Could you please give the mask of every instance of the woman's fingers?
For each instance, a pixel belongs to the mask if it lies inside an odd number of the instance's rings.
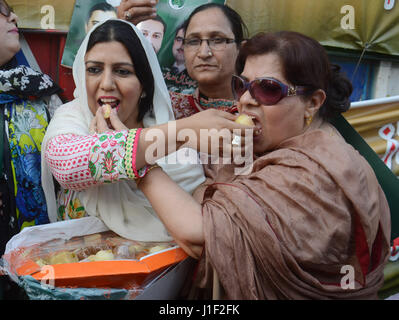
[[[119,131],[125,130],[129,130],[118,117],[116,109],[112,109],[110,115],[110,122],[114,130]]]
[[[215,110],[211,110],[214,111],[215,111],[217,116],[222,117],[226,119],[232,121],[236,121],[234,120],[238,117],[237,116],[232,114],[228,112]]]
[[[93,134],[97,132],[97,120],[96,115],[92,120],[90,124],[89,130],[90,134]]]
[[[112,131],[119,131],[128,130],[130,129],[123,124],[123,123],[119,118],[117,114],[116,109],[111,109],[109,119],[105,119],[104,116],[104,112],[103,108],[98,108],[95,115],[90,124],[89,129],[90,134],[100,133]]]
[[[247,156],[253,148],[253,134],[255,127],[252,125],[247,125],[234,122],[238,116],[226,112],[215,110],[210,110],[198,113],[192,124],[194,127],[198,126],[201,130],[196,129],[197,135],[199,138],[199,147],[202,152],[207,152],[215,158],[219,158],[219,160],[227,161],[240,158],[243,155]]]
[[[192,128],[198,132],[202,129],[207,129],[210,131],[219,131],[228,130],[236,135],[245,136],[252,133],[254,131],[247,131],[249,130],[253,130],[255,126],[246,125],[235,122],[237,116],[231,114],[227,112],[215,110],[206,110],[198,113],[192,116],[192,120],[190,124],[190,128]]]
[[[238,117],[238,115],[233,115],[227,112],[220,113],[222,114],[220,115],[230,122],[227,123],[227,126],[229,126],[229,129],[234,130],[236,135],[237,135],[238,130],[240,130],[240,135],[243,136],[247,135],[246,132],[246,130],[253,130],[254,128],[254,126],[240,123],[237,123],[236,120]]]
[[[143,7],[141,6],[154,7],[158,2],[158,0],[122,0],[119,6],[125,9],[133,7]]]
[[[124,19],[136,25],[142,21],[148,20],[155,17],[156,15],[156,11],[154,11],[154,9],[147,7],[136,7],[126,10],[124,16],[123,20]]]
[[[231,155],[233,150],[243,149],[241,150],[244,151],[246,145],[252,142],[254,126],[237,123],[235,121],[238,116],[230,114],[230,113],[217,110],[206,110],[184,119],[178,120],[180,126],[186,130],[192,130],[195,132],[196,140],[190,142],[190,147],[194,148],[199,151],[214,155],[217,154],[221,156],[226,154]]]
[[[103,109],[102,108],[98,108],[95,116],[96,120],[96,125],[97,133],[101,133],[111,131],[113,130],[108,126],[106,119],[104,119]]]
[[[156,10],[155,6],[158,1],[150,0],[123,0],[117,9],[118,18],[126,20],[134,24],[138,24],[139,22],[153,18],[156,16]]]

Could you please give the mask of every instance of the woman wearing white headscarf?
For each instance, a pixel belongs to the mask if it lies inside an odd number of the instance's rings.
[[[131,103],[132,110],[136,110],[137,118],[135,123],[147,127],[163,124],[174,119],[169,96],[154,50],[134,25],[122,20],[108,20],[96,26],[88,34],[81,45],[73,65],[73,75],[76,87],[74,100],[60,107],[55,114],[49,126],[43,142],[42,163],[42,182],[46,197],[50,221],[54,222],[61,219],[76,218],[86,215],[97,216],[113,231],[124,237],[141,241],[169,241],[171,238],[147,200],[130,177],[125,166],[125,158],[129,155],[126,151],[126,145],[132,121],[125,121],[120,114],[127,109],[119,105]],[[140,97],[135,97],[130,101],[118,101],[113,98],[87,96],[86,80],[102,68],[106,67],[84,60],[93,48],[100,45],[110,49],[115,42],[121,43],[127,51],[133,63],[133,71],[140,83],[141,93]],[[164,171],[186,191],[192,193],[204,180],[203,170],[200,164],[195,164],[196,159],[188,164],[168,164],[164,161],[157,161]],[[112,121],[117,121],[128,130],[119,130],[111,125],[110,130],[97,130],[103,114],[102,107],[107,102],[118,111],[110,116]],[[56,201],[53,175],[61,187]],[[119,81],[123,81],[124,73],[112,67],[112,72],[118,72]]]

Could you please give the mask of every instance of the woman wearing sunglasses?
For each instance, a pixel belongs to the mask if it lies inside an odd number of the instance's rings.
[[[18,17],[12,11],[4,0],[0,0],[0,138],[1,143],[0,156],[0,257],[3,253],[6,243],[11,237],[25,227],[49,222],[44,194],[41,185],[40,173],[41,161],[40,154],[42,141],[50,118],[48,108],[54,109],[61,102],[54,94],[60,90],[48,76],[24,66],[19,65],[15,55],[20,50],[19,33],[17,26]],[[7,298],[11,298],[11,294],[6,287]],[[0,282],[0,299],[2,295]]]
[[[315,40],[294,32],[281,32],[256,35],[242,47],[236,64],[240,75],[233,78],[232,85],[240,113],[252,117],[256,128],[253,138],[255,156],[251,173],[247,175],[234,175],[234,165],[205,167],[207,181],[195,191],[194,197],[184,192],[159,168],[154,169],[139,181],[139,187],[147,197],[160,218],[177,242],[193,257],[200,260],[194,287],[201,297],[210,298],[212,291],[222,293],[216,296],[231,299],[375,299],[383,281],[383,266],[389,254],[390,218],[388,203],[372,169],[364,158],[346,142],[328,120],[348,109],[352,85],[329,61],[323,47]]]

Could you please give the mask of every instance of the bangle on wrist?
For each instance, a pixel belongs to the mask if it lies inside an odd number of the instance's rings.
[[[162,167],[161,167],[157,164],[155,164],[153,165],[148,167],[148,169],[142,177],[136,178],[136,182],[137,188],[145,176],[148,172],[155,168],[160,168],[162,169]]]
[[[132,159],[133,153],[133,148],[134,144],[137,134],[138,129],[130,129],[126,141],[126,150],[124,159],[126,172],[127,176],[131,179],[135,179],[135,176],[134,171],[132,166],[133,162],[133,157]]]
[[[138,144],[142,128],[138,128],[136,134],[134,138],[133,148],[132,151],[132,167],[135,178],[136,179],[141,177],[145,175],[146,171],[144,173],[140,172],[141,174],[137,171],[136,164],[136,159]],[[147,166],[145,166],[141,169],[146,169]],[[139,171],[141,171],[140,169]]]
[[[146,164],[142,169],[137,170],[136,163],[136,158],[138,146],[140,135],[142,128],[138,128],[136,129],[130,129],[126,141],[126,151],[124,160],[125,164],[125,167],[128,178],[136,180],[144,177],[152,168],[160,167],[156,164],[151,166]]]

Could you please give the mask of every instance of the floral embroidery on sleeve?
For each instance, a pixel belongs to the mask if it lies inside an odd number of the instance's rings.
[[[100,181],[104,183],[111,183],[122,178],[128,178],[125,169],[124,160],[126,141],[126,136],[121,132],[117,132],[115,135],[107,133],[96,135],[97,139],[93,141],[90,151],[89,162],[89,167],[91,175],[96,181]]]
[[[109,132],[87,136],[79,136],[71,134],[60,135],[50,140],[47,146],[46,153],[46,160],[55,179],[60,183],[63,188],[80,191],[89,188],[90,186],[102,183],[111,183],[121,179],[128,179],[124,164],[125,147],[128,131]]]

